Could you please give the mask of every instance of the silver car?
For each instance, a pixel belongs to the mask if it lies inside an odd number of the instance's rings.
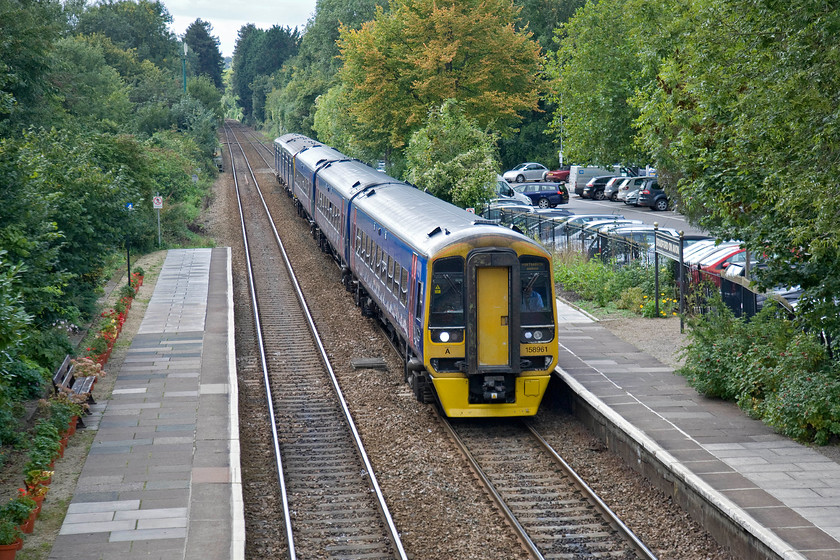
[[[506,181],[513,183],[521,183],[527,181],[544,181],[545,176],[549,170],[541,164],[532,162],[526,162],[518,165],[511,170],[505,172],[503,176]]]
[[[639,188],[644,185],[647,180],[654,177],[643,176],[641,177],[627,177],[620,185],[617,192],[616,200],[624,201],[630,192],[638,191]]]

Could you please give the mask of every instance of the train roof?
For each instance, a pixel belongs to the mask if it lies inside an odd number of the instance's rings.
[[[351,159],[338,151],[322,144],[304,147],[296,153],[296,161],[308,165],[310,169],[315,170],[327,163]]]
[[[304,135],[295,133],[289,133],[275,139],[274,143],[285,146],[292,155],[293,155],[302,150],[314,146],[321,146],[321,143]]]
[[[495,244],[500,236],[509,240],[525,241],[534,244],[532,240],[519,233],[486,220],[407,184],[398,182],[385,184],[368,189],[354,199],[354,204],[362,211],[371,216],[386,229],[396,234],[421,253],[428,255],[435,253],[447,245],[463,241],[474,237],[491,236]]]

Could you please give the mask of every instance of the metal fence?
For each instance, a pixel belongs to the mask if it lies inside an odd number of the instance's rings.
[[[674,297],[678,299],[681,314],[685,311],[691,314],[707,312],[706,304],[713,290],[718,291],[723,301],[737,317],[751,317],[759,311],[767,300],[775,300],[793,313],[799,291],[782,289],[769,292],[759,292],[753,289],[742,268],[730,267],[724,275],[709,272],[683,262],[684,239],[675,237],[659,231],[634,236],[587,230],[585,223],[567,223],[567,216],[543,216],[516,209],[495,209],[485,214],[486,218],[516,229],[528,236],[538,240],[547,248],[556,252],[573,251],[590,258],[597,258],[607,265],[619,268],[634,263],[654,268],[656,276],[656,297],[659,298],[659,276],[660,266],[669,266],[676,286]]]

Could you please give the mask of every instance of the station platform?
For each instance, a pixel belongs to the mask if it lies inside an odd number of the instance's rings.
[[[827,560],[840,558],[840,464],[823,454],[780,435],[761,422],[747,417],[735,404],[702,397],[674,370],[612,334],[609,330],[565,303],[559,301],[560,315],[558,338],[560,346],[559,368],[563,379],[593,416],[603,418],[603,425],[615,424],[618,438],[626,438],[635,449],[637,461],[657,462],[673,473],[667,483],[679,494],[677,501],[684,500],[686,491],[696,495],[705,523],[727,518],[747,532],[743,542],[725,543],[742,559],[765,556],[789,559]]]
[[[231,258],[229,249],[169,250],[140,327],[118,372],[111,397],[100,399],[84,422],[97,431],[65,518],[49,557],[54,560],[97,559],[107,560],[162,559],[216,560],[244,558],[245,533],[239,457],[237,392],[234,345]],[[743,414],[734,404],[703,398],[667,366],[615,336],[588,314],[558,299],[559,370],[563,379],[585,405],[603,418],[639,449],[639,461],[658,462],[671,472],[672,482],[700,497],[707,520],[727,517],[771,556],[793,560],[840,559],[840,464],[811,448],[796,443]],[[737,556],[741,544],[730,544]]]
[[[169,250],[137,334],[132,339],[124,361],[116,375],[112,394],[92,406],[91,415],[84,418],[86,425],[97,430],[66,515],[48,558],[58,560],[80,559],[129,560],[143,558],[207,560],[244,558],[245,533],[239,462],[238,415],[233,323],[231,253],[226,249]]]

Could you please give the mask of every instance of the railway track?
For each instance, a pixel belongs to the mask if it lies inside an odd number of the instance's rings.
[[[496,420],[472,420],[452,422],[440,415],[441,420],[471,465],[474,471],[533,557],[546,560],[603,558],[655,560],[655,556],[618,518],[531,425],[524,421]]]
[[[237,192],[258,347],[253,350],[261,362],[276,456],[277,479],[281,489],[287,558],[406,558],[401,542],[327,357],[259,188],[258,180],[249,163],[245,148],[233,128],[226,127],[226,137]]]

